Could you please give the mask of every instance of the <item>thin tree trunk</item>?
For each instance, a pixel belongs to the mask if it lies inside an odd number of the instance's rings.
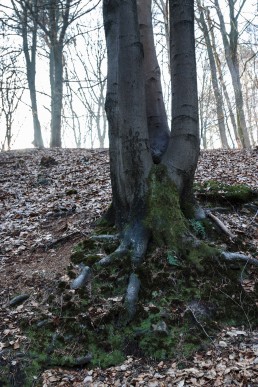
[[[63,74],[62,51],[62,46],[58,46],[53,48],[51,55],[50,61],[53,61],[51,65],[50,64],[52,74],[51,93],[51,136],[50,147],[62,147],[61,138],[61,115],[62,109],[63,87]]]
[[[218,79],[217,74],[216,65],[212,49],[211,39],[210,38],[208,29],[205,21],[204,14],[201,7],[200,0],[197,1],[200,16],[198,20],[200,26],[203,32],[207,49],[209,59],[213,89],[216,102],[216,108],[218,124],[221,142],[224,149],[228,149],[229,147],[226,135],[226,131],[224,118],[223,105],[223,99],[219,87]]]
[[[213,30],[209,16],[208,15],[207,19],[209,27],[209,31],[211,35],[213,53],[215,58],[219,77],[219,79],[225,98],[229,111],[230,120],[232,125],[233,130],[236,141],[239,147],[241,146],[241,142],[238,134],[236,121],[231,102],[227,89],[224,79],[220,61],[219,56],[216,49],[216,45],[215,38]]]
[[[225,54],[226,59],[231,76],[235,99],[236,105],[236,112],[238,133],[241,143],[244,148],[250,147],[250,142],[249,138],[245,119],[243,99],[239,68],[237,49],[238,40],[237,19],[234,15],[234,11],[235,3],[231,0],[229,1],[231,30],[230,33],[230,43],[229,43],[225,25],[224,18],[219,5],[218,0],[214,0],[215,2],[216,9],[220,22],[220,28],[224,46]]]
[[[34,134],[34,138],[33,143],[35,147],[43,148],[44,146],[42,135],[41,127],[38,115],[37,99],[35,82],[36,72],[36,62],[37,40],[38,28],[37,24],[35,20],[33,20],[33,24],[31,40],[31,48],[29,48],[28,37],[28,10],[26,5],[22,7],[22,11],[18,10],[14,1],[11,1],[17,17],[21,24],[22,29],[23,49],[26,65],[26,70],[31,102],[31,107],[33,122]],[[37,6],[37,1],[34,0],[32,6]]]

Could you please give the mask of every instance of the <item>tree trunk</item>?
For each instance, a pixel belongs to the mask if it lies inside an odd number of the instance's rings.
[[[63,87],[63,74],[62,51],[62,45],[57,45],[51,49],[50,58],[50,67],[51,91],[51,136],[50,147],[62,147],[61,138],[61,115],[62,109]]]
[[[172,123],[171,136],[167,152],[164,156],[162,162],[167,166],[169,174],[172,180],[176,185],[180,195],[182,209],[187,213],[192,206],[193,202],[192,190],[194,175],[196,168],[199,155],[199,134],[198,111],[197,77],[196,68],[195,49],[194,26],[194,1],[190,0],[185,4],[178,0],[170,0],[170,32],[173,37],[171,40],[171,75],[172,82],[171,86],[172,90]]]
[[[209,31],[205,21],[204,14],[201,7],[199,0],[197,2],[200,16],[198,20],[200,26],[203,32],[204,37],[209,59],[213,89],[216,102],[216,108],[218,124],[221,142],[224,149],[228,149],[229,147],[226,135],[226,131],[224,118],[223,103],[223,99],[219,87],[215,59],[213,54],[211,40],[209,35]]]
[[[150,144],[152,156],[155,163],[159,163],[162,156],[166,151],[169,139],[169,130],[163,97],[161,83],[160,72],[160,68],[157,60],[154,41],[152,22],[152,14],[151,12],[152,0],[138,0],[137,3],[138,17],[140,32],[140,37],[144,52],[145,91],[146,107],[147,120]]]
[[[43,148],[44,146],[42,135],[40,122],[38,116],[37,98],[36,91],[35,81],[36,73],[36,61],[37,41],[37,37],[38,31],[37,24],[35,20],[33,20],[33,24],[31,40],[31,49],[29,49],[28,38],[28,31],[29,27],[28,22],[28,10],[26,6],[23,7],[21,12],[18,10],[14,2],[12,2],[17,17],[21,24],[22,28],[23,50],[25,57],[27,78],[29,89],[30,94],[32,115],[33,119],[34,137],[33,143],[35,147]],[[37,6],[37,2],[34,0],[33,5]]]
[[[221,84],[225,99],[226,100],[229,112],[230,119],[234,134],[238,147],[242,146],[241,145],[240,139],[238,134],[236,121],[235,118],[233,111],[232,105],[230,99],[224,79],[220,61],[219,56],[216,49],[216,45],[214,33],[213,29],[209,15],[208,15],[207,19],[209,28],[209,33],[210,31],[211,37],[212,47],[217,67],[219,78],[220,84]]]
[[[220,27],[224,46],[225,54],[226,59],[231,76],[235,99],[236,107],[236,112],[238,133],[241,143],[244,148],[250,148],[250,142],[249,138],[245,119],[242,89],[240,78],[239,66],[237,49],[238,39],[238,22],[237,17],[234,16],[234,11],[235,3],[231,0],[229,1],[231,29],[229,34],[230,40],[229,42],[228,36],[225,25],[224,18],[219,5],[218,0],[215,0],[215,4],[217,13],[220,21]]]

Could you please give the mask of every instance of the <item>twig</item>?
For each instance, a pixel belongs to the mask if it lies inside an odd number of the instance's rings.
[[[248,224],[247,226],[251,225],[255,220],[258,214],[258,210],[257,209],[256,213],[253,218]]]
[[[217,226],[226,234],[232,239],[234,239],[236,237],[224,224],[219,218],[214,215],[209,211],[206,211],[207,216],[212,219]]]

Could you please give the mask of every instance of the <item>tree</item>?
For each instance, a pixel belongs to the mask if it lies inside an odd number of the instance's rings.
[[[77,35],[80,35],[81,44],[78,44],[77,38],[73,43],[75,44],[69,46],[69,56],[71,59],[69,62],[69,75],[66,77],[73,81],[69,83],[72,90],[74,84],[76,88],[73,92],[76,96],[77,100],[77,106],[82,103],[84,112],[88,119],[88,123],[87,127],[92,137],[91,146],[96,146],[96,139],[100,148],[104,148],[107,135],[107,123],[105,111],[106,73],[105,75],[106,65],[106,52],[103,29],[99,26],[90,33],[85,34],[80,26],[77,26]],[[94,128],[97,134],[94,137]],[[87,58],[85,62],[85,53]]]
[[[250,142],[247,129],[244,111],[244,105],[242,91],[242,87],[240,79],[239,61],[238,54],[238,44],[239,38],[238,23],[238,19],[241,13],[242,8],[245,4],[246,0],[242,0],[239,6],[239,10],[236,13],[235,5],[235,1],[233,0],[228,1],[230,17],[230,30],[227,34],[224,18],[218,0],[214,0],[214,2],[219,20],[221,33],[222,36],[225,54],[226,59],[231,76],[234,92],[235,98],[237,123],[238,133],[241,143],[244,148],[250,147]]]
[[[89,301],[90,308],[101,302],[104,306],[98,333],[93,335],[99,343],[99,334],[107,345],[110,340],[113,352],[124,350],[125,342],[129,340],[129,346],[143,349],[153,356],[152,348],[161,357],[171,356],[175,343],[173,331],[181,343],[181,333],[174,330],[175,320],[170,318],[172,311],[167,312],[169,329],[165,321],[161,321],[161,308],[153,318],[148,306],[153,300],[153,288],[161,295],[170,291],[169,296],[159,303],[160,308],[173,302],[174,296],[181,306],[181,295],[185,294],[183,310],[189,311],[197,324],[208,338],[206,320],[211,324],[210,303],[219,310],[218,318],[225,319],[226,304],[230,301],[238,317],[243,291],[234,273],[222,260],[248,262],[249,258],[240,254],[223,253],[197,238],[188,225],[206,217],[205,213],[198,208],[193,197],[193,181],[199,153],[198,106],[194,29],[194,1],[170,0],[170,9],[172,97],[172,128],[167,144],[158,131],[152,130],[152,120],[148,120],[151,105],[162,134],[164,116],[163,110],[156,107],[163,105],[157,72],[148,76],[155,63],[153,41],[148,33],[143,37],[142,29],[150,26],[149,0],[141,1],[137,8],[137,0],[103,0],[104,25],[106,36],[108,64],[106,108],[109,125],[110,151],[110,165],[112,192],[112,204],[104,220],[116,226],[119,236],[97,234],[82,242],[72,258],[73,263],[81,263],[82,271],[73,281],[70,287],[84,291],[83,287],[91,281],[93,272],[98,294]],[[108,278],[119,288],[119,296],[124,293],[124,287],[128,283],[126,292],[118,306],[108,305],[111,289],[102,283]],[[107,254],[100,258],[92,255],[89,250],[95,253],[100,245]],[[111,240],[119,245],[114,251],[114,243],[107,253],[104,244]],[[114,337],[114,324],[118,332],[115,346],[110,334]],[[183,328],[189,331],[191,323],[186,323]],[[138,303],[140,289],[144,295]],[[168,260],[174,268],[167,267]],[[146,96],[146,90],[153,95]],[[148,89],[151,80],[154,84]]]
[[[17,57],[13,52],[8,56],[3,51],[0,61],[0,93],[1,105],[0,118],[2,115],[4,119],[5,129],[5,135],[1,146],[3,151],[5,149],[7,144],[7,148],[9,151],[11,147],[11,143],[13,136],[13,124],[17,110],[19,105],[25,88],[23,84],[23,81],[20,76],[19,71],[15,66],[15,64]]]
[[[224,78],[223,74],[221,61],[218,53],[217,50],[215,37],[214,30],[211,19],[209,16],[209,13],[207,9],[207,20],[211,37],[212,47],[217,68],[219,81],[222,87],[223,92],[228,108],[228,112],[233,130],[235,138],[239,147],[241,146],[241,143],[238,132],[237,127],[235,116],[233,111],[232,102],[230,98]]]
[[[219,87],[219,83],[217,73],[216,64],[212,48],[212,45],[209,33],[209,30],[207,25],[205,19],[204,11],[202,6],[200,0],[197,0],[197,2],[199,13],[198,23],[203,33],[207,49],[210,66],[213,89],[216,102],[217,117],[222,147],[227,149],[229,147],[226,134],[226,130],[224,117],[223,106],[223,100],[221,92]]]
[[[155,50],[153,40],[142,39],[145,56],[141,46],[136,1],[104,1],[104,22],[107,42],[108,66],[106,109],[109,125],[110,153],[110,164],[113,200],[112,205],[116,226],[124,232],[123,240],[116,253],[121,254],[130,249],[132,250],[132,261],[136,264],[142,261],[149,241],[150,235],[154,233],[167,243],[173,240],[170,221],[176,218],[176,203],[172,200],[174,188],[178,191],[181,208],[188,216],[193,213],[193,205],[192,186],[199,153],[198,114],[198,105],[194,37],[194,14],[193,1],[181,4],[175,0],[170,2],[171,23],[170,30],[173,37],[171,49],[172,97],[172,131],[167,145],[162,135],[163,125],[156,131],[152,129],[151,110],[158,112],[152,115],[165,121],[164,111],[160,108],[162,97],[155,74],[147,77],[150,68],[156,69],[156,64],[152,67]],[[147,12],[145,26],[151,23],[149,10],[150,1],[143,1],[140,6]],[[161,187],[166,186],[167,192],[157,192],[157,186]],[[147,89],[150,81],[152,88]],[[148,219],[149,226],[145,226]],[[146,88],[149,94],[146,97]],[[183,84],[188,86],[182,88]]]
[[[32,21],[31,18],[30,11],[26,3],[26,0],[12,0],[12,4],[17,20],[17,28],[22,37],[23,45],[23,52],[25,57],[26,65],[26,70],[27,78],[30,94],[31,104],[31,108],[33,120],[34,134],[34,139],[33,143],[35,147],[44,147],[40,123],[38,115],[37,97],[36,88],[36,56],[37,48],[38,28],[37,21],[38,4],[38,0],[34,0],[30,2],[30,6],[33,12]]]
[[[30,16],[37,24],[43,32],[44,38],[49,50],[49,70],[51,93],[51,132],[50,147],[61,147],[61,123],[62,113],[63,91],[63,72],[64,66],[63,50],[65,45],[69,42],[72,37],[67,36],[67,32],[70,25],[83,15],[95,8],[99,1],[97,1],[89,5],[90,1],[83,5],[81,1],[69,0],[48,0],[43,3],[38,3],[36,9],[32,7],[31,1],[25,0],[26,6],[30,12]]]

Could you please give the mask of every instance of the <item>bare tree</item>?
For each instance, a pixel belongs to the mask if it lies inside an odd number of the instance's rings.
[[[27,0],[11,0],[14,12],[17,19],[13,21],[17,23],[15,27],[19,34],[21,34],[23,45],[23,51],[26,63],[26,71],[28,84],[30,93],[32,117],[33,117],[34,137],[33,142],[34,146],[42,148],[44,145],[42,136],[41,127],[38,115],[36,84],[36,61],[37,45],[38,31],[37,16],[39,0],[30,0],[30,7],[27,6]],[[31,9],[33,13],[33,17],[31,17]]]
[[[99,142],[99,146],[103,149],[107,135],[107,122],[105,110],[106,77],[105,73],[106,67],[106,50],[101,28],[99,26],[91,33],[84,34],[80,26],[77,26],[77,33],[80,37],[80,45],[74,40],[73,44],[68,47],[69,59],[70,64],[67,78],[72,80],[69,84],[71,89],[82,104],[85,110],[84,114],[90,117],[88,129],[92,135]],[[97,134],[94,136],[94,130]],[[85,56],[87,59],[85,62]]]
[[[49,71],[51,91],[51,132],[50,147],[61,147],[61,123],[63,96],[63,67],[64,69],[63,51],[64,47],[72,38],[68,33],[68,27],[83,15],[91,11],[96,7],[100,0],[83,2],[79,0],[46,0],[43,4],[42,2],[38,3],[36,8],[32,7],[31,1],[27,0],[24,0],[28,9],[30,12],[30,16],[35,21],[42,31],[44,38],[49,50]]]
[[[11,148],[11,143],[13,135],[13,124],[16,112],[22,97],[25,88],[22,81],[19,76],[18,72],[15,66],[16,56],[8,56],[8,62],[5,57],[1,57],[0,62],[0,88],[1,108],[1,112],[0,116],[3,118],[5,126],[5,133],[3,141],[1,145],[2,150],[9,149]]]
[[[204,9],[200,0],[197,0],[197,4],[199,12],[199,16],[197,19],[199,26],[203,33],[207,49],[210,67],[212,84],[213,86],[213,90],[216,102],[217,119],[222,147],[225,148],[229,148],[226,133],[225,123],[224,119],[223,102],[223,98],[220,90],[218,78],[217,73],[216,64],[212,47],[211,38],[210,40],[209,30],[205,20]]]
[[[238,22],[239,17],[244,6],[247,0],[242,0],[239,6],[238,12],[235,8],[235,0],[228,0],[230,23],[230,30],[228,34],[227,32],[224,17],[219,4],[219,0],[214,0],[214,2],[219,20],[221,33],[222,36],[225,54],[226,59],[231,76],[234,92],[236,105],[237,121],[237,125],[238,133],[241,143],[243,147],[250,147],[250,142],[247,129],[244,110],[244,105],[242,91],[242,87],[240,79],[239,59],[238,54],[238,43],[239,39]]]

